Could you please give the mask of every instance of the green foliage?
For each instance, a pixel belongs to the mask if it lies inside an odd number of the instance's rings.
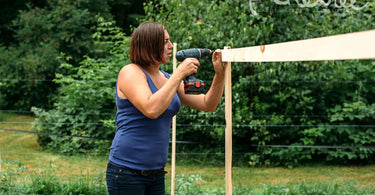
[[[356,162],[369,163],[373,162],[375,149],[370,147],[375,142],[373,125],[375,108],[375,89],[373,85],[375,65],[374,61],[352,60],[346,61],[263,63],[232,63],[233,93],[233,149],[235,153],[243,153],[255,165],[283,165],[291,168],[304,162],[320,160],[337,163],[349,163]],[[287,6],[276,4],[273,0],[252,2],[252,8],[248,4],[238,0],[205,2],[196,0],[189,1],[179,0],[162,0],[145,4],[146,20],[162,22],[166,27],[173,42],[177,42],[179,50],[194,47],[223,48],[226,44],[234,48],[290,41],[372,29],[375,28],[374,13],[375,2],[371,2],[365,9],[358,11],[348,7],[339,9],[333,4],[328,6],[300,7],[295,2]],[[99,138],[112,138],[114,131],[113,121],[114,111],[114,89],[117,73],[122,66],[129,63],[127,38],[111,23],[100,21],[94,36],[96,40],[95,58],[86,56],[77,68],[69,57],[59,58],[63,61],[56,81],[61,86],[54,109],[48,111],[34,109],[38,118],[34,127],[39,131],[73,136],[85,136]],[[215,112],[206,114],[183,106],[178,116],[178,130],[177,139],[199,142],[199,146],[192,145],[185,147],[194,151],[205,150],[215,153],[224,151],[224,109],[223,101]],[[108,150],[109,141],[77,138],[40,135],[39,140],[42,147],[49,147],[65,153],[84,152],[92,151],[103,152]],[[202,58],[200,71],[196,77],[209,81],[213,78],[214,72],[209,58]],[[291,145],[304,147],[268,147],[268,145]],[[337,148],[311,148],[307,146],[337,146]],[[165,71],[172,72],[170,64],[162,67]],[[256,11],[259,15],[253,15],[251,9]]]
[[[12,31],[9,28],[9,23],[17,16],[18,12],[18,10],[24,9],[26,8],[25,1],[12,1],[11,6],[7,5],[3,5],[7,2],[2,0],[0,8],[0,13],[2,13],[2,17],[0,19],[0,43],[7,45],[15,40],[13,39],[12,35]]]
[[[261,190],[257,189],[252,189],[246,186],[239,186],[234,188],[232,193],[235,195],[240,195],[244,194],[249,195],[290,195],[309,194],[313,195],[320,194],[356,194],[360,195],[364,194],[369,195],[375,192],[375,188],[366,189],[356,188],[353,183],[349,183],[345,185],[341,185],[328,183],[319,182],[315,183],[309,183],[301,182],[296,184],[287,184],[272,185],[264,184]],[[201,189],[199,184],[205,181],[200,175],[176,175],[176,189],[175,193],[180,195],[191,194],[214,195],[212,194],[219,195],[225,194],[225,191],[219,189],[206,191]]]
[[[0,193],[6,192],[13,187],[12,184],[13,177],[16,173],[17,174],[27,171],[27,168],[23,166],[23,163],[18,161],[13,160],[3,159],[0,158],[0,162],[3,167],[2,166],[2,170],[0,170]]]
[[[302,62],[276,63],[232,63],[233,93],[233,151],[250,153],[251,161],[258,165],[267,164],[283,165],[291,167],[312,159],[323,159],[334,162],[347,163],[355,161],[371,162],[374,156],[374,148],[335,149],[297,148],[270,148],[263,145],[290,145],[369,146],[374,144],[373,130],[374,96],[375,91],[373,86],[375,65],[374,61],[353,61]],[[375,2],[370,2],[364,10],[355,10],[349,7],[339,8],[332,3],[328,6],[301,7],[293,1],[288,5],[279,5],[272,1],[255,1],[250,5],[259,15],[253,15],[249,3],[237,0],[207,2],[196,0],[191,1],[177,0],[161,0],[148,3],[145,7],[147,15],[146,20],[162,22],[166,27],[173,42],[177,42],[179,50],[193,47],[222,48],[227,45],[235,48],[297,40],[360,31],[375,28]],[[223,105],[215,112],[206,114],[184,107],[178,117],[178,124],[186,124],[178,130],[177,139],[201,142],[204,147],[223,151],[224,132]],[[201,66],[197,77],[208,81],[212,79],[213,69],[209,59],[200,59]],[[214,126],[205,126],[210,123]]]
[[[312,194],[310,195],[317,194],[369,194],[373,193],[374,188],[369,190],[365,189],[360,189],[353,186],[353,184],[349,184],[341,186],[337,184],[333,184],[333,185],[325,183],[317,183],[311,184],[302,182],[298,184],[293,186],[290,186],[282,184],[276,186],[264,185],[263,186],[263,193],[261,194],[268,195],[273,195],[306,194]]]
[[[131,31],[132,33],[132,28],[133,28],[138,25],[138,18],[143,18],[144,16],[144,12],[143,5],[146,0],[110,0],[109,3],[111,7],[111,12],[116,22],[116,25],[122,29],[126,35],[130,35]]]
[[[14,174],[23,172],[28,171],[21,162],[10,160],[3,160],[6,167],[7,172],[0,171],[0,194],[67,194],[90,194],[94,195],[99,194],[107,194],[107,189],[106,187],[103,173],[99,174],[96,178],[84,177],[80,178],[74,182],[63,182],[58,178],[49,174],[49,170],[47,170],[47,173],[35,173],[35,175],[30,178],[26,177],[25,176],[24,181],[18,181]]]
[[[41,43],[38,48],[28,44],[23,43],[16,47],[10,47],[0,54],[0,66],[2,70],[0,73],[0,77],[2,78],[0,88],[0,100],[2,103],[0,107],[3,108],[12,109],[29,110],[30,105],[41,106],[46,106],[50,105],[53,96],[52,92],[56,89],[56,84],[49,82],[53,77],[53,72],[56,71],[57,59],[58,53],[54,48],[52,43]]]
[[[19,11],[18,17],[12,21],[12,25],[16,42],[5,49],[0,55],[0,76],[2,84],[0,88],[0,98],[3,103],[0,107],[3,109],[8,109],[29,110],[33,106],[48,108],[52,107],[56,93],[57,85],[51,81],[55,78],[55,73],[63,73],[58,67],[61,62],[57,58],[61,52],[65,53],[73,58],[71,63],[75,65],[82,60],[83,55],[92,53],[95,49],[92,38],[93,31],[91,28],[95,23],[95,14],[100,13],[110,19],[109,8],[106,2],[94,0],[80,0],[52,1],[47,1],[47,5],[43,8],[35,7],[28,5],[28,9]]]
[[[177,174],[175,180],[176,178],[176,194],[182,194],[197,193],[202,193],[202,192],[201,188],[197,185],[195,184],[198,182],[202,182],[203,180],[203,178],[199,175],[189,175],[187,176],[182,174],[182,175]]]
[[[104,175],[100,174],[95,178],[87,176],[75,181],[64,182],[58,178],[47,173],[36,174],[30,178],[32,182],[18,182],[11,180],[3,180],[0,183],[0,193],[5,194],[107,194],[107,189],[105,184]],[[309,194],[313,195],[318,194],[332,194],[369,195],[375,193],[375,188],[361,188],[355,187],[355,183],[350,183],[342,185],[327,183],[307,183],[301,182],[296,184],[289,184],[269,185],[265,184],[259,189],[253,189],[248,186],[238,186],[233,189],[233,194],[236,195],[272,195],[280,195]],[[221,189],[209,190],[203,190],[200,185],[200,182],[204,182],[204,179],[199,175],[176,175],[176,187],[175,194],[182,195],[188,194],[217,195],[221,195],[225,194],[225,191]]]
[[[107,57],[94,59],[88,56],[81,62],[79,67],[75,67],[67,62],[61,64],[60,68],[65,70],[68,74],[58,74],[56,81],[60,86],[56,103],[53,109],[46,111],[42,109],[34,108],[33,110],[37,116],[36,123],[33,128],[38,131],[48,133],[62,135],[68,135],[61,137],[57,136],[39,135],[38,140],[41,147],[48,148],[52,148],[60,152],[69,154],[91,152],[100,153],[104,153],[108,152],[110,141],[114,135],[113,121],[111,120],[115,114],[115,85],[118,72],[123,65],[129,63],[128,52],[128,38],[111,22],[105,22],[103,18],[99,16],[97,30],[94,36],[96,43],[103,50],[98,50],[98,56],[102,55]],[[93,138],[95,139],[79,138],[79,136],[84,136]],[[67,61],[71,58],[66,57]]]

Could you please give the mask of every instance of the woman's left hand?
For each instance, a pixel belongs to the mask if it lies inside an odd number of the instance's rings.
[[[224,65],[227,63],[222,62],[222,53],[220,49],[216,49],[212,56],[212,62],[214,66],[215,73],[218,74],[224,74],[226,66]]]
[[[188,95],[184,93],[184,86],[182,82],[181,85],[178,94],[179,92],[180,99],[182,103],[190,107],[203,111],[215,111],[219,102],[220,102],[223,93],[224,85],[224,81],[225,71],[227,63],[222,62],[222,53],[219,48],[212,54],[212,61],[215,71],[215,75],[212,81],[210,88],[206,94],[194,95]]]

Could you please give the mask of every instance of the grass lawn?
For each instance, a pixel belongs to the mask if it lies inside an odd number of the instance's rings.
[[[27,170],[17,174],[18,181],[23,182],[34,175],[45,174],[58,177],[62,181],[75,181],[84,178],[89,180],[99,177],[104,178],[104,173],[107,161],[107,153],[100,156],[79,155],[75,156],[66,156],[39,150],[37,142],[37,136],[32,134],[4,131],[0,130],[0,172],[9,169],[14,168],[15,165],[8,162],[11,160],[22,163]],[[240,187],[245,187],[249,189],[262,189],[265,184],[272,186],[282,185],[289,186],[297,185],[302,183],[311,184],[325,183],[331,185],[345,185],[350,184],[358,188],[365,189],[372,189],[375,185],[375,165],[361,166],[325,166],[318,165],[314,166],[308,166],[291,169],[279,167],[233,167],[233,188]],[[225,168],[212,166],[206,167],[179,163],[177,158],[176,174],[181,175],[194,175],[198,174],[204,180],[195,182],[196,185],[205,190],[225,190]],[[0,123],[0,128],[24,130],[30,130],[30,124],[6,123]],[[11,121],[32,122],[35,118],[28,116],[17,116],[6,117],[3,121]],[[169,172],[166,176],[166,181],[167,191],[169,191],[170,185],[170,166],[169,163],[165,169]]]

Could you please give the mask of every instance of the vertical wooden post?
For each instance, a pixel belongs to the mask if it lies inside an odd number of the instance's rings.
[[[175,172],[176,148],[176,116],[174,116],[172,120],[172,148],[171,167],[171,195],[174,195],[175,187]],[[173,45],[173,72],[174,74],[177,64],[176,54],[177,52],[177,45],[175,42]]]
[[[231,195],[232,193],[232,91],[231,84],[232,86],[231,79],[231,62],[224,62],[226,63],[225,80],[225,118],[226,122],[225,137],[225,177],[226,191],[226,195]],[[227,46],[223,48],[226,50],[231,48]]]

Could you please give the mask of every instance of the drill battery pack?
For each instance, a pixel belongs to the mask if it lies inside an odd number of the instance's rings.
[[[203,81],[196,78],[192,75],[190,75],[189,78],[185,79],[184,82],[184,88],[185,94],[200,94],[204,93],[204,85],[205,85]]]

